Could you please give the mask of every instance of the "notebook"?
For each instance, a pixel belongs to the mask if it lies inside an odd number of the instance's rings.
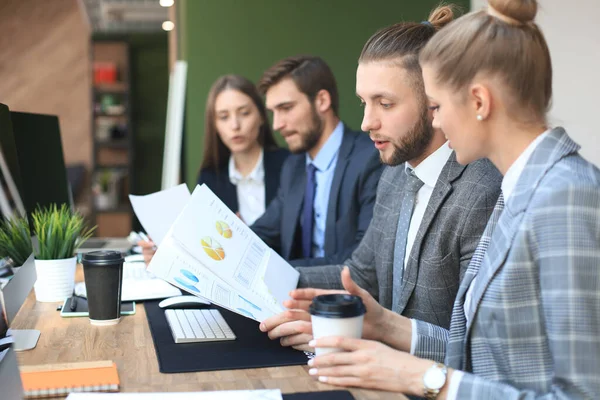
[[[25,393],[25,398],[36,398],[53,397],[68,394],[72,392],[113,392],[119,390],[119,379],[116,364],[111,361],[97,361],[95,362],[83,362],[63,364],[53,364],[34,366],[24,366],[20,368],[22,382]]]

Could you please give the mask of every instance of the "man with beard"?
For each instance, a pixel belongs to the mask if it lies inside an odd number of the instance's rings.
[[[265,72],[259,83],[259,90],[266,96],[266,106],[273,114],[273,128],[281,133],[293,154],[287,158],[282,168],[279,191],[262,216],[251,227],[263,241],[294,265],[311,266],[343,263],[358,246],[371,221],[375,199],[377,184],[383,168],[367,135],[351,130],[341,122],[338,116],[338,93],[335,79],[329,67],[321,58],[312,56],[295,56],[279,61]]]
[[[429,110],[418,60],[418,52],[435,33],[453,18],[452,9],[445,5],[433,11],[427,23],[400,23],[380,30],[369,39],[361,53],[357,70],[356,93],[364,107],[363,130],[368,131],[386,166],[379,183],[373,218],[365,236],[357,249],[345,263],[349,268],[353,280],[372,295],[383,306],[405,316],[448,328],[454,300],[462,277],[469,263],[500,193],[501,175],[488,160],[480,160],[465,166],[458,163],[442,132],[431,127],[433,109]],[[344,265],[331,265],[311,268],[298,268],[300,275],[299,287],[315,288],[292,293],[292,300],[285,303],[289,310],[268,319],[261,324],[260,329],[269,333],[270,338],[280,338],[283,345],[305,349],[312,336],[312,328],[307,310],[313,296],[332,292],[324,289],[342,289],[341,274]]]

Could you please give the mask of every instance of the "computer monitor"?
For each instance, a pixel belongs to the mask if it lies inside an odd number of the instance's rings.
[[[17,185],[20,185],[20,174],[15,161],[15,151],[13,131],[8,107],[0,103],[0,211],[5,218],[11,218],[25,215],[25,209]],[[13,166],[10,169],[4,154],[6,149],[10,162]]]
[[[27,214],[31,221],[31,214],[38,206],[45,207],[56,203],[59,207],[63,204],[71,205],[70,194],[62,147],[58,117],[56,116],[10,111],[10,118],[12,125],[12,141],[9,132],[3,133],[0,137],[0,144],[4,150],[6,161],[13,177],[18,175],[20,179],[16,180]]]
[[[0,103],[0,207],[4,218],[12,218],[26,215],[21,195],[23,189],[17,154],[17,142],[14,134],[8,107]],[[34,286],[37,278],[33,254],[31,254],[22,266],[15,268],[14,274],[9,281],[0,287],[0,296],[3,307],[3,313],[9,326]],[[35,347],[39,338],[40,332],[36,330],[10,330],[15,341],[14,350],[23,350]],[[4,253],[0,257],[5,257]]]
[[[0,291],[1,302],[4,306],[4,314],[9,327],[35,284],[37,277],[34,258],[32,253],[21,267],[15,268],[15,272],[13,276],[4,287]],[[14,349],[17,351],[27,350],[35,347],[38,341],[40,334],[40,330],[20,330],[10,329],[10,334],[14,339]]]
[[[73,203],[66,170],[62,146],[58,116],[9,111],[7,106],[0,104],[0,147],[4,149],[5,161],[18,189],[32,228],[31,215],[38,206],[45,207],[51,204],[61,205],[66,204],[73,208]],[[79,253],[105,249],[117,250],[126,252],[131,246],[125,238],[91,238],[79,249]]]

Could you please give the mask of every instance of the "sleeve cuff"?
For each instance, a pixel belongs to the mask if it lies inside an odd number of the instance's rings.
[[[413,355],[415,354],[416,347],[418,339],[417,330],[417,325],[416,320],[412,319],[411,320],[411,325],[412,329],[411,334],[411,339],[410,354]]]
[[[449,400],[456,400],[458,395],[458,391],[460,384],[461,381],[464,374],[462,371],[454,370],[451,378],[449,384],[448,393],[446,399]]]

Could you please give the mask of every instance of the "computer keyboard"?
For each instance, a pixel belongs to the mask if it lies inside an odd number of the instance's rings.
[[[123,279],[132,279],[143,280],[154,279],[155,277],[151,272],[147,270],[145,263],[129,263],[125,262],[123,270]]]
[[[175,342],[176,343],[186,343],[201,342],[224,341],[235,340],[236,336],[222,316],[218,309],[170,309],[164,311]]]

